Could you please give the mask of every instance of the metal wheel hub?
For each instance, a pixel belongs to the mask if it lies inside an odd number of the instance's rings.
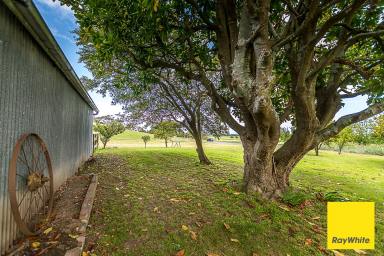
[[[27,180],[27,182],[28,190],[32,192],[35,191],[44,186],[45,183],[49,181],[49,178],[38,172],[34,171],[33,171],[28,175]]]

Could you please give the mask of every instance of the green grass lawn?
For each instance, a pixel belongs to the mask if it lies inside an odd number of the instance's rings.
[[[283,203],[271,203],[255,197],[248,196],[238,191],[238,185],[242,177],[242,150],[240,145],[212,143],[205,143],[207,154],[214,163],[211,167],[198,164],[194,147],[176,148],[112,148],[98,151],[93,162],[86,165],[81,172],[93,172],[99,174],[99,183],[96,200],[92,214],[87,245],[98,255],[175,255],[179,250],[184,250],[186,255],[207,255],[211,253],[222,255],[333,255],[333,252],[325,250],[326,244],[326,203],[318,199],[319,192],[324,193],[338,191],[345,198],[355,201],[376,201],[376,250],[366,252],[372,255],[384,255],[383,240],[384,158],[379,156],[360,155],[347,153],[339,155],[333,152],[323,152],[317,157],[309,153],[293,171],[291,182],[294,194],[302,195],[308,200],[300,206],[291,207]],[[347,255],[358,255],[353,250],[341,251]]]
[[[144,143],[141,138],[145,135],[149,135],[151,139],[150,140],[147,144],[147,147],[162,147],[166,146],[164,140],[160,139],[155,139],[153,134],[148,133],[129,130],[126,130],[126,131],[118,135],[112,137],[111,141],[109,142],[108,143],[107,147],[144,147]],[[190,147],[194,145],[194,141],[193,139],[185,138],[177,138],[177,140],[181,142],[182,146],[186,146]],[[172,144],[171,141],[168,142],[169,146],[173,145]]]
[[[126,130],[124,133],[114,136],[110,142],[109,142],[107,147],[136,147],[145,146],[141,139],[142,135],[150,135],[151,139],[147,146],[150,147],[164,147],[164,141],[159,139],[154,138],[153,134],[129,130]],[[343,152],[363,154],[368,154],[384,156],[384,144],[359,145],[354,143],[349,143],[344,147]],[[211,136],[208,137],[214,139],[215,142],[209,144],[215,144],[219,143],[223,146],[232,146],[236,145],[241,147],[240,139],[238,135],[224,135],[226,136],[221,136],[219,140]],[[187,138],[176,138],[181,141],[182,147],[194,147],[195,145],[193,139]],[[328,145],[322,145],[322,151],[337,151],[336,145],[326,146]]]

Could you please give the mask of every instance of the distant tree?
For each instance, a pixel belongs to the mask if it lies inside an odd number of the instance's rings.
[[[120,122],[116,120],[108,120],[106,117],[103,121],[103,119],[96,120],[94,125],[94,129],[95,131],[100,133],[100,139],[103,145],[103,148],[105,148],[107,144],[110,140],[112,137],[125,131],[125,129],[124,125]]]
[[[325,144],[329,149],[331,146],[331,140],[328,140],[320,142],[318,145],[316,145],[314,149],[315,149],[315,155],[318,156],[319,156],[320,151]]]
[[[315,155],[318,156],[319,156],[319,152],[323,144],[323,142],[320,142],[320,143],[316,145],[314,149],[315,149]]]
[[[145,149],[148,141],[149,142],[151,137],[149,135],[145,135],[141,137],[145,145]]]
[[[341,154],[342,150],[346,144],[346,143],[351,142],[354,140],[352,127],[349,126],[349,127],[344,128],[339,134],[331,139],[331,142],[335,143],[337,145],[338,149],[338,153]]]
[[[163,121],[153,127],[152,132],[153,133],[155,138],[164,139],[165,143],[165,146],[168,147],[168,143],[169,139],[176,135],[177,133],[178,124],[176,122],[170,121]]]
[[[280,141],[285,142],[291,137],[291,133],[292,134],[290,129],[286,127],[284,127],[280,129]]]
[[[354,138],[354,142],[364,145],[371,143],[373,140],[373,122],[372,118],[367,120],[356,123],[351,126],[353,133]]]
[[[381,115],[377,117],[374,122],[373,132],[376,139],[379,143],[383,143],[384,141],[384,115]]]
[[[121,122],[121,120],[119,116],[117,114],[116,116],[112,115],[104,115],[106,116],[101,116],[94,118],[95,122],[99,122],[104,124],[109,123],[113,121],[117,121]]]

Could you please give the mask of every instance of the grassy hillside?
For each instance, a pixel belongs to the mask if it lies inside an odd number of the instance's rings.
[[[151,136],[151,140],[152,139],[154,138],[153,134],[142,132],[135,131],[131,130],[126,130],[126,131],[120,134],[113,137],[112,140],[115,141],[126,141],[141,142],[142,139],[141,138],[142,136],[147,135]]]

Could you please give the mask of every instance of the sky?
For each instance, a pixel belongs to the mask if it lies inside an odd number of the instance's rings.
[[[79,53],[78,55],[79,48],[76,44],[76,36],[74,31],[78,26],[72,11],[68,6],[62,6],[59,1],[45,0],[33,0],[38,9],[67,58],[70,63],[79,77],[86,76],[91,77],[90,71],[86,68],[84,64],[79,62]],[[100,111],[98,116],[117,114],[122,111],[121,106],[112,104],[112,100],[108,95],[105,97],[95,92],[89,92],[90,95],[99,109]],[[344,100],[345,105],[337,114],[335,118],[360,111],[366,108],[366,96],[362,96],[351,99]]]

